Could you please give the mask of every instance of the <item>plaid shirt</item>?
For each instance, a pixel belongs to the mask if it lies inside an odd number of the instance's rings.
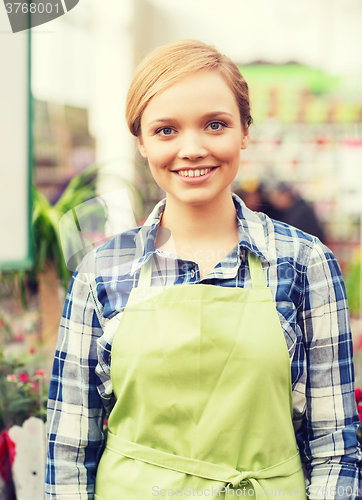
[[[362,462],[356,434],[359,423],[354,396],[354,381],[351,336],[345,290],[337,261],[329,249],[320,243],[318,239],[283,223],[272,220],[263,214],[250,211],[237,196],[233,195],[238,223],[238,245],[201,280],[197,264],[190,260],[181,260],[175,254],[156,249],[154,244],[165,200],[157,205],[143,226],[118,235],[86,256],[73,276],[63,311],[49,392],[48,411],[48,450],[46,480],[46,499],[93,500],[96,469],[104,447],[103,420],[114,404],[110,371],[112,341],[131,289],[137,285],[140,269],[153,253],[157,254],[162,276],[167,285],[204,283],[219,286],[252,288],[246,256],[246,249],[260,256],[268,286],[272,293],[290,356],[295,432],[301,456],[311,483],[307,491],[309,499],[362,498]],[[160,285],[160,275],[155,271],[152,275],[151,285]]]

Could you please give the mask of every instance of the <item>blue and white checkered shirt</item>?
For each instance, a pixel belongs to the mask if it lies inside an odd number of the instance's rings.
[[[48,450],[46,480],[46,499],[93,500],[96,470],[104,445],[103,420],[114,404],[110,371],[112,341],[131,290],[137,285],[140,269],[153,253],[157,254],[162,276],[167,285],[204,283],[219,286],[252,288],[246,256],[246,249],[260,256],[267,283],[273,296],[290,356],[295,430],[301,456],[311,482],[308,491],[309,499],[362,498],[362,458],[356,437],[359,421],[355,402],[351,336],[345,290],[338,264],[333,255],[318,239],[283,223],[272,220],[263,214],[250,211],[237,196],[233,195],[238,223],[238,245],[201,280],[197,264],[155,248],[155,239],[166,200],[157,205],[144,225],[117,236],[86,256],[74,274],[66,299],[60,326],[48,401]],[[161,284],[157,269],[152,275],[151,286]]]

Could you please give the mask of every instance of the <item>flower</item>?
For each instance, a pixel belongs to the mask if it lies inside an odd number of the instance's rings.
[[[0,432],[0,476],[5,483],[9,482],[11,474],[11,465],[13,464],[16,452],[15,449],[15,443],[11,439],[7,431]]]
[[[357,403],[358,403],[362,402],[362,389],[358,386],[355,390],[355,398]]]
[[[32,355],[36,353],[36,349],[33,347],[32,346],[29,350],[29,353]]]
[[[11,382],[17,381],[17,378],[15,374],[11,374],[7,375],[7,379],[10,383]]]
[[[25,383],[29,382],[30,380],[28,376],[25,372],[21,372],[19,375],[19,378],[20,382]]]
[[[44,376],[46,372],[45,371],[44,369],[40,369],[36,370],[35,374],[39,376]],[[362,390],[361,393],[362,395]]]
[[[5,434],[6,443],[9,456],[10,460],[10,464],[13,465],[16,453],[16,446],[14,442],[11,439],[7,431]]]

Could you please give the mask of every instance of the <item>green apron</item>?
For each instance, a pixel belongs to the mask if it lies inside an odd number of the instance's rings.
[[[114,339],[111,356],[111,377],[116,401],[108,422],[107,444],[98,466],[95,495],[95,500],[149,500],[158,497],[214,497],[228,499],[238,497],[255,498],[274,497],[306,499],[304,477],[292,423],[292,401],[290,361],[286,344],[271,293],[266,284],[260,260],[249,252],[248,257],[252,281],[252,290],[199,284],[164,287],[150,287],[152,258],[142,268],[138,287],[133,289]]]

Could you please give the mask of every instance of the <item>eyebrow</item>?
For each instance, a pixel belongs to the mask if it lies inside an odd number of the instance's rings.
[[[231,117],[233,117],[233,115],[232,114],[225,111],[215,111],[217,112],[212,112],[205,115],[206,118],[211,118],[216,117],[220,115],[227,115]]]
[[[174,121],[174,119],[172,118],[166,118],[168,117],[164,118],[157,119],[149,123],[148,126],[151,126],[157,123],[164,123]]]
[[[222,115],[227,115],[231,117],[233,116],[233,115],[225,111],[216,111],[214,112],[207,113],[201,117],[207,119],[208,119],[216,117]],[[153,121],[148,124],[149,127],[159,123],[168,123],[172,122],[177,121],[175,118],[169,117],[170,118],[165,117],[167,118],[160,118]]]

